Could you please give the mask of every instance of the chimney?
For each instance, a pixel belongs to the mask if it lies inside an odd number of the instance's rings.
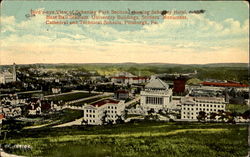
[[[17,78],[16,77],[16,65],[17,64],[13,63],[13,72],[12,70],[13,78],[13,82],[16,82]]]

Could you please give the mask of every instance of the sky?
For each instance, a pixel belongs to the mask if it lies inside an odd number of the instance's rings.
[[[184,1],[180,2],[168,1],[66,1],[4,1],[1,3],[0,26],[0,65],[12,64],[14,62],[18,64],[49,63],[121,63],[126,62],[149,63],[159,63],[197,64],[218,63],[249,63],[249,4],[242,1]],[[46,19],[46,15],[37,15],[33,17],[27,17],[31,10],[41,10],[45,11],[64,10],[126,10],[132,10],[146,11],[157,10],[183,10],[187,11],[194,10],[205,10],[205,14],[187,14],[187,20],[159,20],[158,24],[138,25],[85,25],[81,24],[65,25],[54,25],[45,23]],[[101,13],[98,13],[99,16],[105,16]]]

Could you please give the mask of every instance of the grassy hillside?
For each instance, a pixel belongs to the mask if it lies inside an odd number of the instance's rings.
[[[0,143],[6,143],[27,144],[32,145],[33,149],[27,152],[21,151],[11,151],[14,153],[32,156],[51,156],[55,157],[64,156],[85,157],[120,156],[130,156],[128,157],[143,156],[147,157],[154,156],[164,157],[167,156],[188,157],[201,156],[205,157],[218,156],[225,157],[242,156],[246,156],[248,147],[247,142],[248,131],[247,126],[241,125],[213,124],[189,123],[173,123],[151,122],[143,122],[139,123],[132,123],[110,126],[88,126],[53,129],[51,128],[42,129],[24,130],[21,132],[14,134],[6,140]]]

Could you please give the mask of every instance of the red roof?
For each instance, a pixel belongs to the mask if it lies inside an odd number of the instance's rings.
[[[248,87],[249,85],[237,83],[225,83],[211,82],[202,82],[203,85],[216,86],[231,87]]]
[[[4,118],[4,114],[0,114],[0,119],[3,119]]]
[[[130,93],[128,91],[124,90],[118,90],[114,93]]]
[[[145,79],[149,79],[146,77],[127,77],[123,76],[119,76],[117,77],[113,77],[111,78],[118,79],[131,79],[136,80]]]
[[[133,80],[146,80],[148,78],[146,77],[134,77]]]
[[[105,100],[101,100],[91,104],[92,106],[96,106],[99,107],[108,103],[114,104],[118,104],[120,102],[112,99],[103,99]]]
[[[129,79],[129,77],[121,76],[117,77],[113,77],[111,78],[118,79]]]

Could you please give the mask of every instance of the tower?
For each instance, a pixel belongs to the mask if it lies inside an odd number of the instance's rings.
[[[17,64],[13,63],[13,72],[12,70],[13,78],[13,82],[16,82],[17,78],[16,77],[16,65]]]

